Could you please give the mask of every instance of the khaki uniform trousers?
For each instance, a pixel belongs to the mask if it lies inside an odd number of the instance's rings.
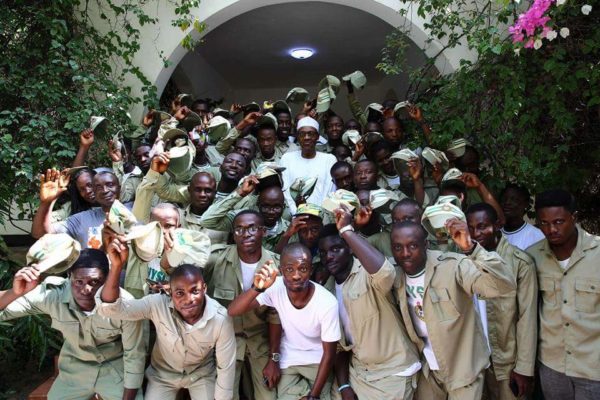
[[[453,390],[448,390],[442,382],[436,378],[436,371],[430,370],[428,378],[425,377],[422,371],[420,371],[417,385],[416,400],[481,400],[484,386],[484,371],[481,371],[477,376],[476,380],[470,384]]]
[[[515,397],[512,392],[509,385],[509,379],[497,381],[492,366],[485,371],[485,381],[483,399],[486,400],[524,400],[528,398],[527,396]]]
[[[354,374],[351,367],[350,372],[350,383],[353,390],[359,399],[412,400],[414,396],[417,385],[418,373],[408,377],[398,376],[391,376],[372,381],[361,379]],[[331,391],[332,400],[341,400],[341,395],[338,391],[339,385],[334,384]]]
[[[291,366],[281,370],[281,378],[277,390],[277,400],[297,400],[304,396],[308,395],[315,381],[319,366],[318,364],[312,364],[301,366]],[[333,380],[333,375],[330,375],[322,389],[320,397],[321,400],[331,400],[331,391]]]
[[[259,400],[275,400],[277,397],[277,389],[269,390],[263,382],[263,370],[269,360],[268,355],[265,355],[253,358],[247,350],[246,355],[247,364],[246,362],[240,360],[236,361],[236,365],[234,389],[234,399],[239,400],[240,382],[242,371],[248,372],[250,376],[246,380],[246,375],[244,375],[246,381],[251,380],[251,386],[253,390],[253,393],[245,393],[250,399]],[[244,389],[246,389],[246,385],[244,385]]]
[[[146,376],[148,380],[145,396],[145,400],[175,400],[178,393],[183,388],[187,389],[192,400],[199,400],[214,399],[215,386],[216,380],[216,371],[207,376],[200,377],[196,375],[185,376],[172,379],[167,379],[159,377],[151,366],[146,370]]]
[[[118,379],[108,366],[103,366],[99,371],[98,376],[93,386],[83,385],[78,380],[76,375],[67,374],[59,372],[59,374],[55,380],[48,394],[48,400],[75,400],[90,399],[96,394],[100,395],[103,400],[121,400],[123,396],[124,384],[122,379]],[[136,396],[136,400],[143,400],[143,393],[142,388],[139,388]]]

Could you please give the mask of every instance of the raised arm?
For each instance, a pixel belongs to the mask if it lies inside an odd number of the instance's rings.
[[[260,294],[273,285],[277,276],[277,270],[270,268],[265,263],[255,275],[252,288],[249,289],[236,297],[231,303],[228,308],[228,314],[231,316],[239,316],[259,307],[260,303],[256,299]]]
[[[85,165],[87,157],[89,150],[92,145],[94,141],[94,133],[91,128],[87,128],[80,133],[80,145],[78,151],[74,160],[71,167],[77,167]]]
[[[222,231],[232,231],[231,221],[227,218],[227,214],[245,197],[253,193],[259,182],[257,177],[254,175],[250,175],[245,177],[242,185],[235,190],[226,197],[213,203],[203,214],[201,218],[202,227]]]
[[[492,206],[495,210],[498,216],[499,223],[503,226],[506,222],[502,208],[494,197],[484,184],[475,174],[471,173],[463,173],[460,178],[465,184],[469,188],[474,188],[478,193],[483,201],[484,202]]]
[[[414,189],[414,199],[418,202],[420,206],[423,206],[425,199],[425,194],[423,178],[423,166],[419,158],[412,158],[407,164],[409,168],[409,172],[413,181]]]
[[[488,252],[481,246],[471,239],[466,222],[453,218],[447,221],[445,226],[455,244],[468,256],[460,261],[456,273],[456,280],[468,294],[472,295],[476,294],[480,295],[484,298],[494,298],[510,292],[516,289],[516,282],[514,277],[510,268],[496,252]]]
[[[0,291],[0,310],[4,310],[7,306],[17,299],[34,290],[39,284],[40,272],[33,266],[29,267],[25,267],[17,271],[13,279],[13,284],[11,288],[4,291]]]
[[[55,169],[48,169],[45,174],[40,175],[40,204],[33,218],[31,236],[38,239],[47,233],[53,233],[51,213],[54,204],[61,194],[66,191],[69,180],[69,176],[68,172],[61,173]]]

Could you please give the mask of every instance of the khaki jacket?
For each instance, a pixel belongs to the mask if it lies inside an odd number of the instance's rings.
[[[151,357],[151,365],[158,377],[165,380],[177,380],[191,376],[193,380],[212,376],[216,368],[217,374],[214,399],[232,399],[235,376],[235,338],[231,319],[227,314],[227,310],[210,297],[205,296],[206,305],[202,318],[189,329],[175,309],[169,296],[162,294],[154,294],[138,299],[126,300],[121,297],[115,303],[102,303],[99,290],[97,295],[98,311],[100,315],[132,321],[146,319],[151,320],[156,328],[156,340]]]
[[[212,248],[211,255],[204,269],[204,277],[208,286],[207,293],[224,307],[228,307],[235,297],[243,293],[241,264],[237,252],[236,245],[217,245]],[[262,306],[255,310],[233,318],[238,347],[237,352],[238,360],[243,360],[247,350],[252,354],[253,358],[268,354],[269,350],[268,339],[268,323],[281,324],[277,313],[272,307]],[[273,260],[279,267],[279,255],[262,248],[262,256],[257,265],[257,270],[268,260]]]
[[[475,309],[473,298],[475,293],[486,299],[500,296],[515,290],[516,286],[508,265],[494,252],[487,252],[479,244],[469,257],[455,253],[443,253],[439,251],[427,250],[427,259],[425,269],[423,304],[424,319],[433,351],[440,368],[435,374],[450,391],[470,384],[475,381],[479,373],[489,365],[489,352],[480,317]],[[402,316],[409,335],[421,352],[425,344],[417,335],[412,323],[408,307],[404,273],[400,267],[394,285]],[[428,375],[428,368],[424,368],[424,373]]]
[[[350,320],[350,329],[354,343],[348,346],[344,340],[340,342],[343,349],[347,351],[352,351],[352,367],[356,369],[360,376],[364,376],[371,381],[375,381],[403,371],[419,361],[418,350],[409,337],[396,305],[392,290],[396,274],[394,267],[386,260],[380,270],[375,274],[371,275],[364,268],[358,259],[354,259],[352,269],[346,280],[342,284],[343,301]],[[335,284],[332,291],[335,295]]]
[[[488,324],[488,336],[496,380],[507,380],[510,376],[510,372],[514,369],[516,373],[527,376],[534,376],[534,371],[537,341],[537,312],[538,290],[536,270],[533,260],[528,254],[509,244],[503,235],[496,249],[496,251],[511,268],[517,284],[517,290],[497,298],[487,300],[486,305]]]
[[[64,340],[60,353],[58,367],[63,380],[75,386],[93,387],[99,374],[113,376],[115,383],[123,382],[125,388],[140,388],[143,380],[146,355],[146,343],[141,322],[122,321],[95,314],[87,315],[82,312],[72,296],[70,282],[67,278],[49,277],[36,288],[24,296],[17,299],[0,312],[0,322],[30,315],[49,315],[52,320],[52,327],[62,333]],[[123,297],[132,298],[129,294],[123,291]]]
[[[526,250],[535,260],[541,297],[539,316],[540,324],[538,350],[538,359],[545,365],[568,376],[600,381],[600,237],[592,235],[578,227],[577,245],[572,253],[566,269],[561,268],[546,239],[541,240]]]
[[[251,209],[259,211],[256,203],[257,195],[250,195],[243,197],[235,191],[226,197],[215,202],[206,210],[202,216],[201,221],[202,226],[209,229],[219,231],[230,233],[233,229],[233,221],[238,212],[244,209]],[[273,230],[274,231],[267,231],[264,235],[262,241],[263,246],[268,250],[273,251],[284,233],[288,229],[290,222],[282,216]],[[284,214],[287,210],[289,216],[289,210],[285,207]]]

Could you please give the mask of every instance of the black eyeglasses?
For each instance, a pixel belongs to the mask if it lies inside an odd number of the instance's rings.
[[[234,235],[238,236],[242,236],[246,232],[252,235],[257,233],[260,230],[264,228],[262,226],[258,226],[252,225],[253,226],[245,227],[235,227],[233,231]]]

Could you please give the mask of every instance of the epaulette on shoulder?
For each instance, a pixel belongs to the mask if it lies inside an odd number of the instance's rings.
[[[43,284],[47,287],[57,287],[63,285],[66,279],[62,277],[56,276],[48,276],[48,277],[44,279]]]

